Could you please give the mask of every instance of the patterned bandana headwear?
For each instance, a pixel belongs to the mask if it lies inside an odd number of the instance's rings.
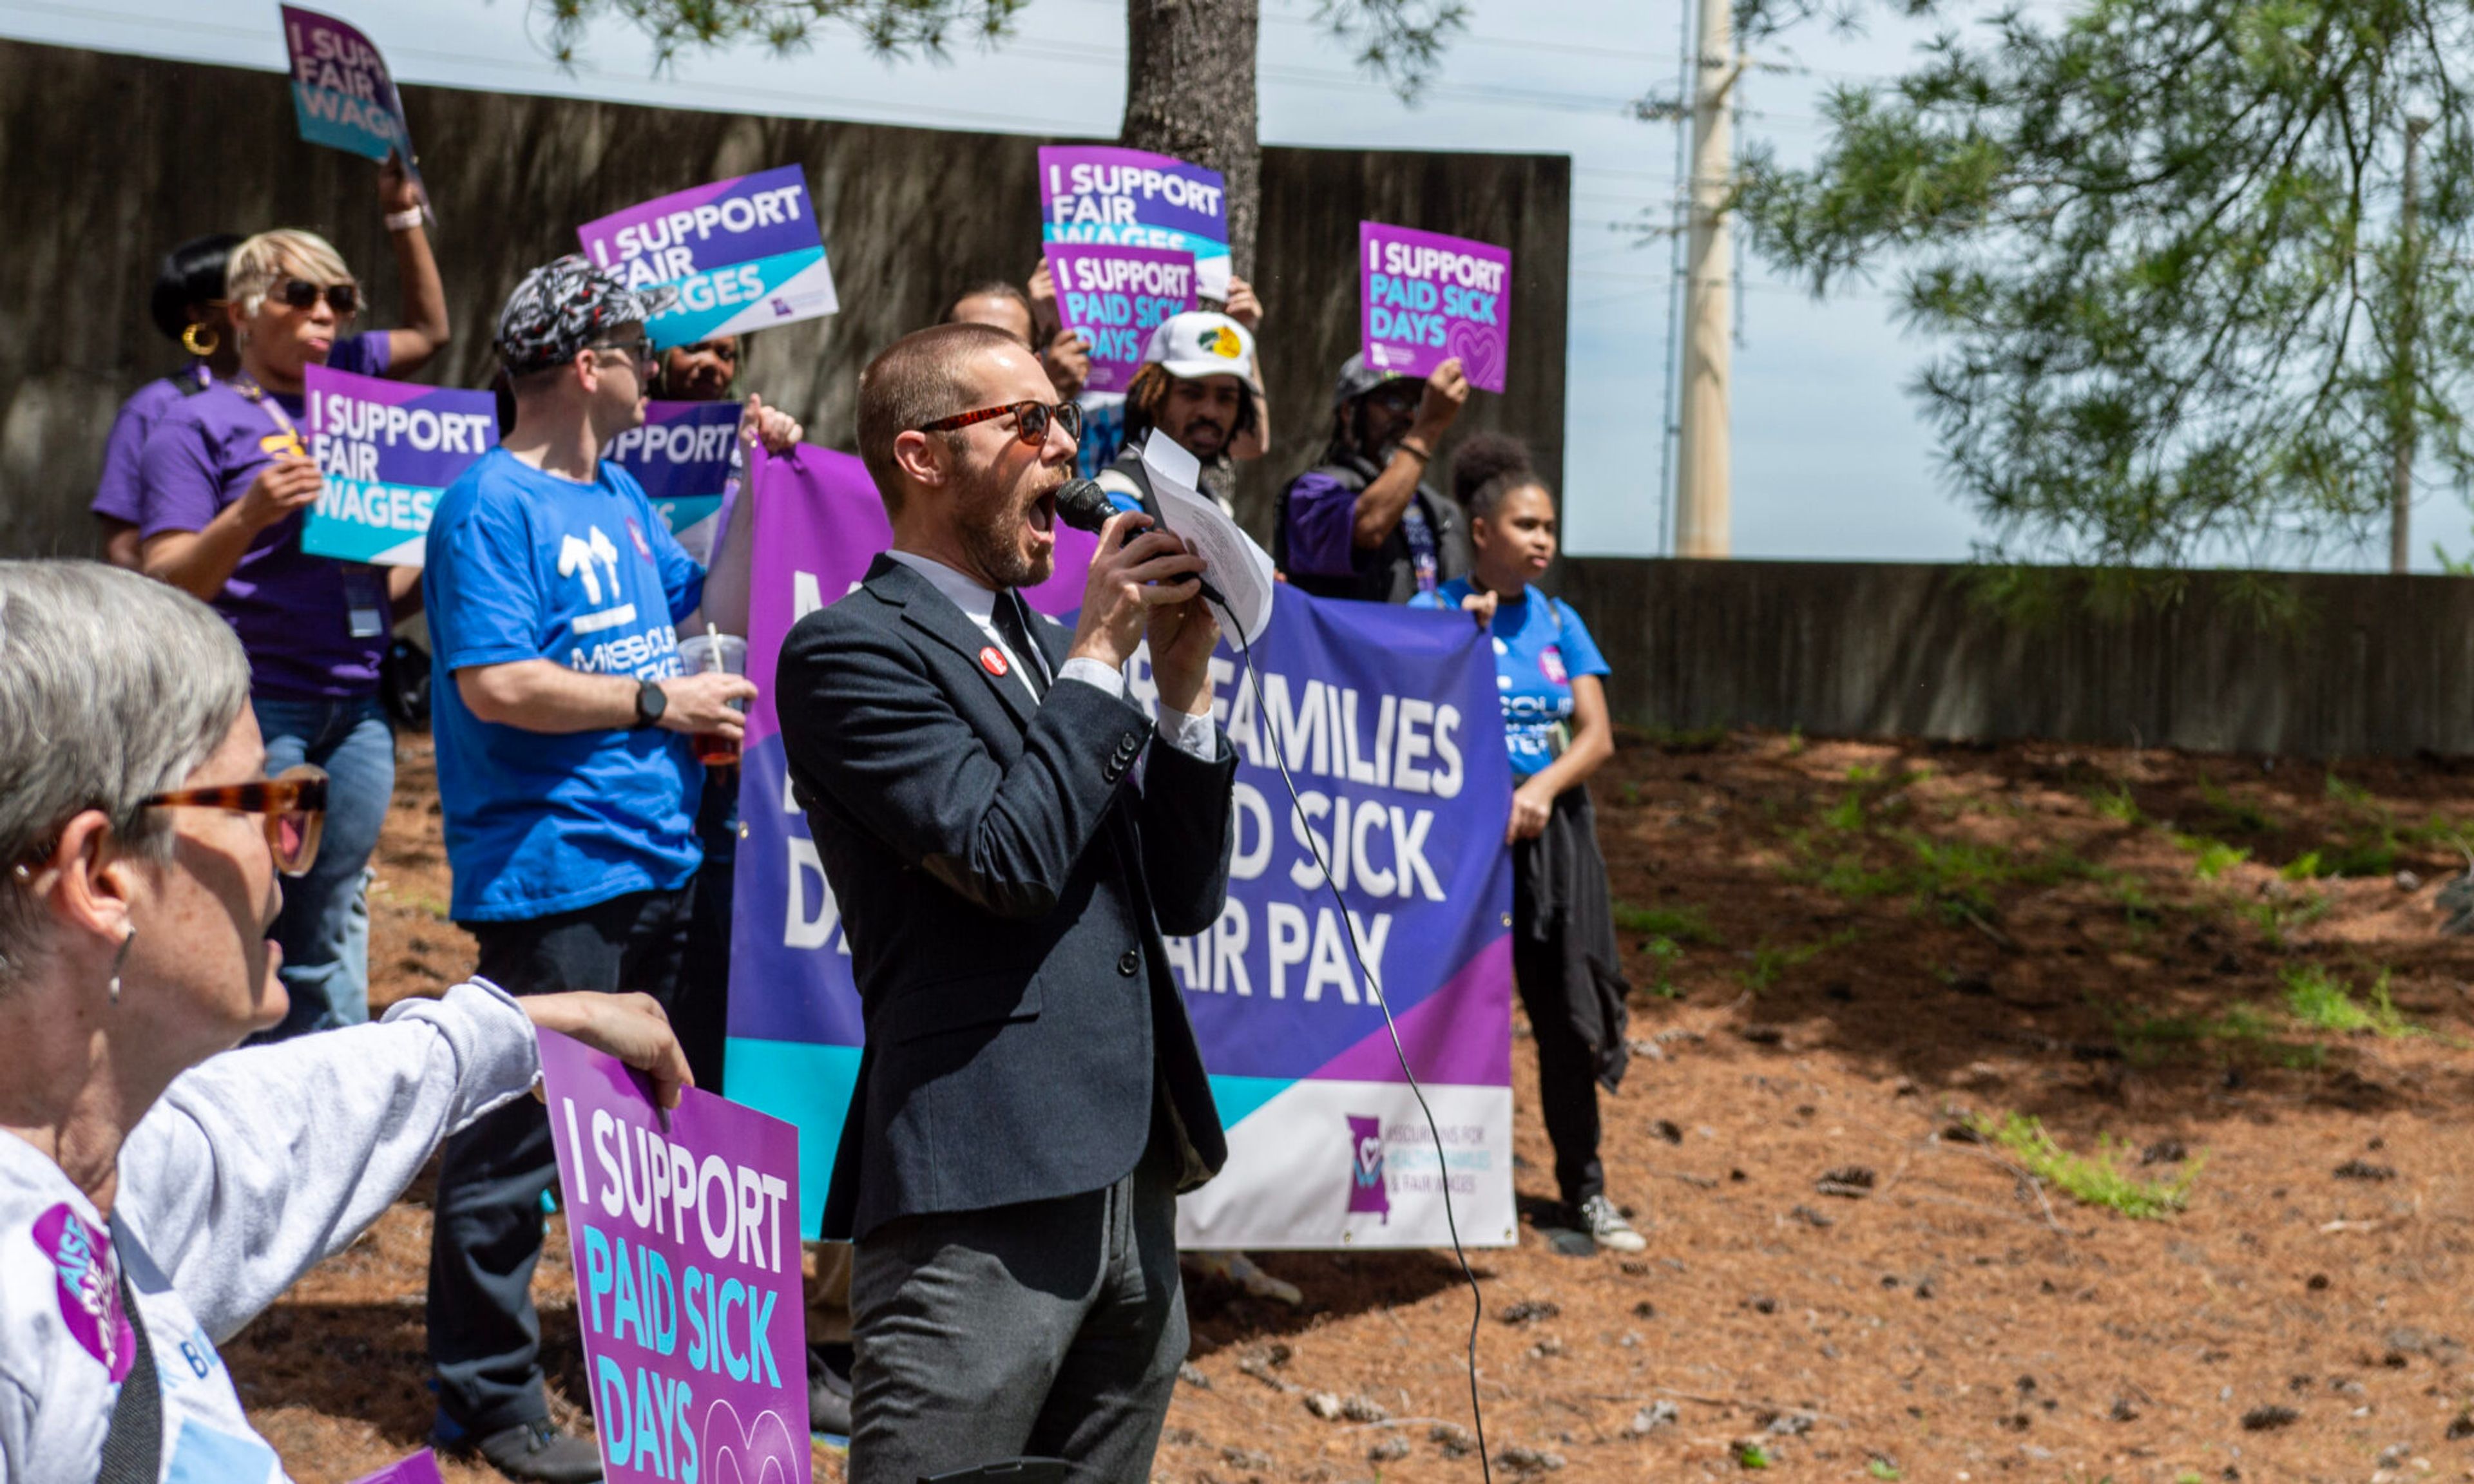
[[[566,364],[580,350],[625,323],[644,324],[675,300],[676,290],[667,285],[634,291],[580,254],[569,254],[528,273],[509,297],[498,319],[495,345],[509,376],[518,376]]]

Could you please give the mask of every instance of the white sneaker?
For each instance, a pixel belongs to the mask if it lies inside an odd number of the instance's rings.
[[[1587,1198],[1578,1212],[1583,1229],[1600,1248],[1626,1253],[1637,1253],[1646,1250],[1646,1239],[1630,1225],[1615,1206],[1603,1193]]]

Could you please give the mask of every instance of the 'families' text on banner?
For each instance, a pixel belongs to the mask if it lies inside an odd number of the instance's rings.
[[[678,1484],[688,1480],[811,1481],[796,1131],[773,1118],[691,1088],[666,1119],[623,1065],[556,1032],[541,1031],[541,1062],[573,1262],[577,1313],[605,1473],[611,1484]]]
[[[837,299],[803,168],[794,164],[673,193],[584,225],[577,230],[584,251],[595,264],[619,275],[630,288],[668,287],[676,299],[646,325],[658,348],[666,348],[726,334],[740,334],[835,313]]]
[[[1038,150],[1043,242],[1147,248],[1190,252],[1196,260],[1200,295],[1225,300],[1230,275],[1225,183],[1221,173],[1165,156],[1112,146],[1054,146]]]
[[[1079,331],[1090,349],[1090,371],[1083,390],[1093,393],[1124,393],[1139,369],[1154,327],[1163,320],[1197,307],[1197,264],[1193,255],[1183,251],[1051,243],[1044,248],[1055,287],[1058,311],[1063,326]]]
[[[435,388],[346,372],[312,364],[303,369],[310,450],[324,476],[324,487],[303,526],[301,547],[308,554],[375,564],[419,566],[424,562],[425,537],[438,494],[498,440],[495,395],[488,392]]]
[[[1446,359],[1458,358],[1471,386],[1497,394],[1504,390],[1508,351],[1511,255],[1508,250],[1476,241],[1370,222],[1361,222],[1362,350],[1369,368],[1411,376],[1427,377]]]
[[[1231,899],[1210,932],[1167,943],[1170,962],[1193,1015],[1232,1152],[1225,1171],[1180,1204],[1180,1238],[1192,1245],[1266,1247],[1426,1246],[1448,1242],[1441,1195],[1447,1181],[1464,1240],[1507,1245],[1516,1238],[1511,1162],[1509,856],[1502,844],[1511,784],[1488,641],[1461,615],[1315,599],[1282,586],[1272,622],[1253,648],[1262,704],[1226,647],[1214,658],[1216,709],[1239,756]],[[729,1084],[734,1096],[800,1126],[805,1232],[815,1231],[861,1054],[862,1019],[836,904],[804,816],[789,798],[780,724],[768,692],[752,704],[745,745],[731,974]],[[846,595],[891,539],[881,502],[857,459],[803,445],[787,459],[752,458],[747,477],[755,506],[749,674],[768,676],[796,618]],[[1442,1161],[1395,1059],[1373,988],[1357,978],[1346,936],[1353,926],[1445,1137]],[[1059,528],[1055,575],[1026,597],[1056,614],[1079,603],[1094,538]],[[1293,811],[1270,752],[1276,737],[1304,806]],[[1318,847],[1343,890],[1345,920],[1312,856]],[[1138,658],[1131,693],[1150,704],[1150,677]]]

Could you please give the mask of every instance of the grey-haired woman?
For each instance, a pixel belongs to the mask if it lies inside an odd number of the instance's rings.
[[[666,1104],[688,1078],[683,1056],[657,1005],[643,995],[559,994],[518,1000],[480,981],[397,1006],[382,1021],[263,1048],[230,1049],[283,1016],[287,999],[269,929],[282,901],[279,875],[305,871],[320,843],[324,777],[305,767],[268,780],[241,647],[227,624],[199,599],[102,563],[0,562],[0,1042],[12,1050],[0,1073],[0,1478],[33,1484],[206,1476],[281,1480],[281,1463],[253,1429],[214,1348],[384,1210],[450,1129],[530,1088],[537,1074],[536,1025],[566,1031],[650,1073]]]

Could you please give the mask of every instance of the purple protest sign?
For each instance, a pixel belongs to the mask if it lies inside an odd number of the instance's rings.
[[[410,171],[415,157],[401,101],[387,66],[375,44],[357,29],[337,18],[292,6],[282,6],[281,16],[291,70],[291,85],[301,137],[309,142],[382,161],[392,153],[400,155]]]
[[[444,1484],[434,1452],[424,1448],[418,1452],[374,1472],[353,1480],[352,1484]]]
[[[1156,249],[1189,252],[1196,261],[1200,293],[1206,297],[1225,299],[1230,271],[1225,178],[1219,173],[1174,157],[1112,146],[1056,146],[1038,150],[1043,242]]]
[[[439,388],[343,372],[314,364],[304,371],[310,449],[324,475],[324,488],[302,532],[302,549],[309,554],[376,564],[419,566],[424,560],[425,538],[435,502],[444,489],[497,442],[495,395],[490,392]]]
[[[1183,251],[1051,243],[1045,249],[1063,325],[1080,332],[1090,347],[1090,374],[1083,390],[1095,393],[1123,393],[1140,366],[1153,328],[1165,318],[1196,308],[1197,270],[1195,255]]]
[[[803,168],[793,164],[673,193],[585,224],[578,228],[579,244],[595,264],[621,277],[629,288],[667,287],[670,305],[654,314],[646,327],[657,346],[665,348],[834,314],[838,302]]]
[[[812,1478],[801,1282],[797,1133],[788,1124],[714,1095],[688,1089],[666,1121],[628,1068],[563,1035],[540,1032],[543,1075],[569,1227],[583,1343],[606,1478],[613,1484],[673,1484],[686,1479],[807,1484]]]
[[[1501,393],[1508,360],[1510,251],[1476,241],[1370,222],[1361,222],[1362,348],[1369,367],[1410,376],[1426,377],[1446,359],[1458,358],[1472,387]]]

